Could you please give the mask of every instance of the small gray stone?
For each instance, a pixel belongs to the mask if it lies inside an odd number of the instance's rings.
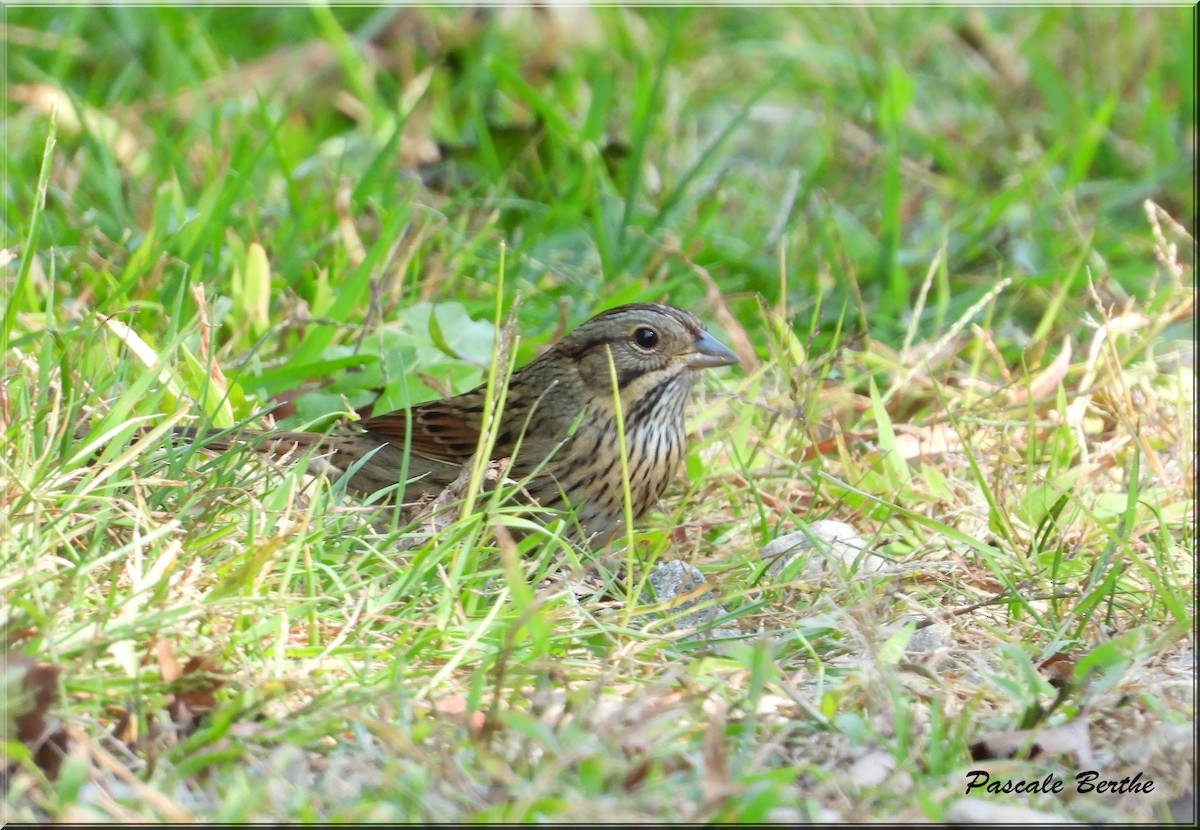
[[[950,804],[943,819],[949,824],[1054,824],[1065,823],[1065,819],[1050,813],[1019,805],[973,797],[963,797]]]
[[[942,649],[948,648],[953,643],[953,630],[947,623],[936,621],[931,624],[916,629],[913,633],[906,648],[906,654],[910,656],[932,654]]]
[[[798,576],[805,579],[815,579],[827,573],[837,573],[846,568],[862,573],[878,571],[886,564],[886,560],[868,551],[867,544],[850,525],[832,520],[820,520],[809,525],[807,529],[790,533],[770,541],[760,549],[759,556],[768,563],[768,573],[774,577],[779,575],[788,564],[800,557],[805,557]]]
[[[661,562],[649,576],[649,582],[653,592],[653,597],[647,592],[641,598],[644,603],[651,604],[663,603],[693,592],[708,583],[703,574],[696,568],[680,560]],[[683,615],[668,624],[673,629],[699,627],[727,613],[720,605],[709,604],[693,613]],[[712,596],[711,592],[706,592],[684,601],[663,614],[673,615],[699,604],[711,602]]]

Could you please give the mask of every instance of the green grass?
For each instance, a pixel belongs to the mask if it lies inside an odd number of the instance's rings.
[[[11,820],[572,821],[945,821],[957,815],[970,769],[1020,781],[1091,768],[1071,749],[1032,760],[972,761],[970,746],[1004,731],[1086,720],[1094,766],[1108,779],[1140,773],[1156,782],[1150,795],[983,796],[1076,821],[1169,818],[1169,802],[1192,780],[1190,664],[1195,628],[1193,287],[1195,14],[1193,9],[597,9],[591,10],[6,8],[6,61],[0,585],[5,648],[60,667],[55,717],[74,747],[53,777],[9,729],[4,752],[16,765],[3,805]],[[603,307],[659,299],[696,311],[725,343],[745,335],[760,365],[711,375],[690,411],[687,473],[655,514],[605,552],[579,552],[496,491],[417,523],[345,495],[344,485],[231,453],[215,457],[164,440],[172,425],[263,426],[273,406],[279,426],[319,429],[372,403],[379,412],[504,378],[498,323],[518,295],[516,365]],[[851,523],[885,565],[765,573],[758,547],[822,518]],[[698,635],[642,593],[654,565],[679,558],[701,568],[722,614]],[[1058,654],[1068,665],[1055,687],[1042,663]]]

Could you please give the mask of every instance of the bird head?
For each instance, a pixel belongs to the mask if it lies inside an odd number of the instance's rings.
[[[695,315],[674,307],[651,303],[636,303],[622,306],[603,312],[588,320],[556,344],[554,349],[576,364],[584,385],[600,393],[611,391],[610,354],[622,400],[641,400],[667,380],[689,389],[698,371],[738,363],[737,355],[708,333]]]

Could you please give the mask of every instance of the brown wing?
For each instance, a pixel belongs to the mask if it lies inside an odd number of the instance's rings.
[[[373,436],[402,449],[406,446],[406,434],[412,453],[432,459],[457,464],[466,463],[475,451],[480,432],[480,413],[472,406],[466,406],[456,398],[417,405],[411,409],[411,429],[406,411],[400,410],[363,420],[359,425]]]

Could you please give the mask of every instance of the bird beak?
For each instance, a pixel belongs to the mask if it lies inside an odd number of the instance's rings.
[[[690,369],[698,370],[736,364],[740,363],[739,357],[730,349],[706,332],[702,331],[694,344],[693,349],[684,355],[685,361]]]

